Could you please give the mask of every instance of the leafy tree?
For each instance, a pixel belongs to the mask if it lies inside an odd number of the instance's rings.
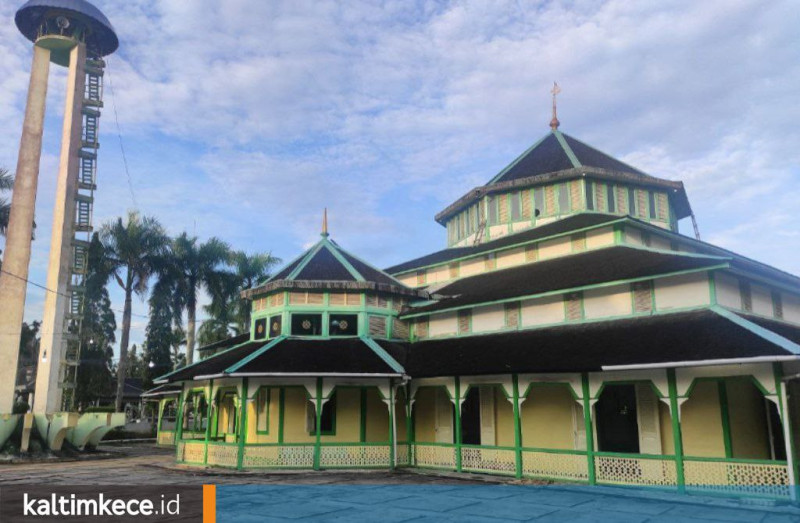
[[[96,232],[92,237],[89,248],[85,296],[81,332],[81,347],[80,364],[77,375],[76,405],[86,407],[94,404],[98,398],[111,395],[113,391],[112,359],[113,355],[113,346],[115,342],[116,321],[107,288],[107,282],[112,273],[111,267],[106,258],[104,247]]]
[[[40,333],[41,321],[34,321],[29,324],[24,321],[22,325],[19,352],[18,367],[16,379],[16,385],[24,385],[35,382],[38,362],[38,358],[40,343]],[[23,396],[22,401],[28,400]]]
[[[5,237],[7,230],[10,211],[10,203],[7,199],[0,196],[0,235]],[[6,169],[0,168],[0,195],[5,192],[13,190],[13,178]],[[0,259],[0,267],[2,267],[2,259]],[[2,254],[2,250],[0,250],[0,254]]]
[[[183,233],[171,241],[171,250],[167,265],[164,269],[165,278],[169,278],[174,286],[175,305],[187,311],[186,350],[186,363],[192,364],[194,357],[196,330],[197,297],[200,290],[204,288],[212,293],[221,286],[230,273],[226,270],[230,260],[230,249],[228,244],[217,238],[212,237],[206,243],[198,243],[198,239]]]
[[[155,218],[141,216],[132,210],[128,214],[126,223],[120,218],[103,225],[99,234],[106,251],[111,273],[125,293],[125,301],[123,311],[122,329],[117,377],[117,385],[115,407],[117,411],[121,412],[127,365],[127,354],[130,335],[132,293],[136,293],[141,296],[147,291],[149,280],[164,252],[168,243],[168,239],[162,227]]]
[[[171,358],[173,370],[175,370],[186,365],[186,357],[184,353],[181,349],[182,346],[186,344],[186,336],[180,324],[173,329],[171,339],[170,337],[171,353]]]
[[[173,367],[171,355],[173,339],[173,323],[176,319],[173,304],[173,292],[166,278],[160,278],[153,288],[149,301],[149,319],[146,329],[144,348],[148,364],[147,375],[143,381],[144,389],[150,388],[153,379],[170,371]]]

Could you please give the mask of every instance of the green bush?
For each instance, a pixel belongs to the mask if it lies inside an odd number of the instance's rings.
[[[116,409],[112,406],[92,406],[85,409],[84,413],[114,413]]]
[[[30,409],[30,405],[23,401],[15,402],[12,408],[12,414],[23,414],[27,413]]]

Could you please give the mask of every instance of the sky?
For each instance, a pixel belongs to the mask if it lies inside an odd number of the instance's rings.
[[[203,239],[216,236],[247,252],[269,252],[289,261],[318,239],[323,208],[328,208],[331,235],[341,246],[381,268],[445,247],[446,233],[432,216],[471,189],[484,183],[549,130],[552,83],[559,81],[559,129],[654,176],[684,181],[704,240],[800,275],[800,233],[796,224],[800,194],[800,9],[795,1],[708,0],[704,1],[403,1],[131,0],[124,2],[94,0],[117,29],[121,48],[107,59],[95,219],[97,226],[133,208],[159,219],[171,235],[187,231]],[[21,1],[0,0],[0,166],[15,169],[33,46],[17,31],[12,18]],[[30,281],[45,283],[64,99],[65,69],[53,65],[51,69]],[[132,344],[143,342],[147,308],[145,299],[133,299]],[[26,304],[26,320],[41,319],[45,291],[30,286]],[[122,310],[123,295],[110,283],[113,308]],[[684,219],[680,231],[691,235],[691,224]]]

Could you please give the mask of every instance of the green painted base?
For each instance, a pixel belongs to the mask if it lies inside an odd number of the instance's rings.
[[[124,426],[126,421],[124,413],[111,413],[106,415],[108,416],[107,426],[96,429],[89,438],[87,444],[88,448],[95,448],[107,433],[115,428]]]

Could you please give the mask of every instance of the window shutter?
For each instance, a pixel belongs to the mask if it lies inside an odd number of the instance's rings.
[[[386,337],[386,317],[380,316],[370,315],[368,324],[369,326],[369,335],[373,337]]]
[[[566,308],[566,316],[568,321],[577,321],[582,319],[582,306],[581,304],[582,298],[580,293],[571,293],[566,295],[565,294]]]
[[[495,398],[493,386],[482,386],[479,388],[480,404],[480,421],[481,437],[480,444],[485,445],[492,446],[496,444],[495,416]]]
[[[783,319],[784,315],[783,310],[782,298],[780,292],[776,291],[772,291],[773,312],[773,316],[778,319]]]
[[[648,313],[652,312],[652,283],[648,281],[643,282],[637,282],[633,284],[634,302],[634,313]]]
[[[525,257],[526,261],[538,261],[538,244],[532,244],[534,245],[529,245],[525,247]]]
[[[508,208],[509,204],[507,194],[503,194],[498,197],[499,213],[499,223],[507,223],[509,220],[509,212]]]
[[[545,209],[544,214],[549,216],[555,214],[555,186],[549,185],[544,188],[545,194]]]
[[[458,334],[464,334],[469,333],[471,329],[471,310],[462,310],[458,312]]]
[[[665,222],[669,220],[669,212],[668,199],[666,193],[657,193],[656,196],[657,211],[658,219]]]
[[[606,185],[597,183],[594,187],[595,197],[595,207],[598,212],[602,212],[607,210],[606,205]]]
[[[582,200],[580,186],[581,180],[573,180],[569,185],[571,201],[571,208],[573,211],[578,210],[584,207],[581,201]]]
[[[749,312],[753,311],[752,310],[752,294],[750,285],[748,282],[740,280],[739,287],[740,288],[741,304],[742,310]]]
[[[583,408],[575,402],[573,402],[573,418],[574,440],[574,449],[576,450],[585,451],[587,446],[585,426],[585,421],[583,415]]]
[[[393,336],[394,338],[405,339],[409,339],[409,331],[407,323],[394,317],[392,326]]]
[[[637,417],[639,431],[640,447],[640,453],[645,454],[654,454],[658,455],[662,454],[658,399],[649,384],[644,384],[640,383],[636,385]]]
[[[531,219],[532,213],[531,192],[527,190],[521,192],[522,208],[522,218],[526,220]]]
[[[415,323],[415,337],[422,339],[429,337],[429,321],[427,317],[423,318],[418,318]]]
[[[512,303],[507,303],[504,305],[505,319],[505,327],[511,329],[517,329],[519,325],[519,315],[520,311],[518,302],[514,302]]]
[[[637,189],[636,192],[636,201],[637,215],[642,218],[648,218],[648,201],[647,192],[643,190]]]
[[[616,187],[616,193],[617,213],[623,214],[627,213],[629,208],[627,198],[627,191],[622,187]]]

